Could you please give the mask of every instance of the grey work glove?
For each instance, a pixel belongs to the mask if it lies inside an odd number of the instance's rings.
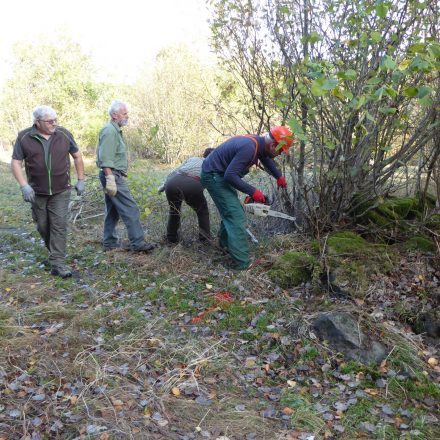
[[[26,202],[28,202],[33,203],[35,200],[35,193],[32,187],[28,184],[24,185],[20,188],[22,192],[23,198]]]
[[[84,180],[80,179],[79,179],[76,184],[75,187],[78,196],[79,196],[83,194],[85,190],[85,184]]]
[[[165,191],[165,183],[162,183],[158,188],[158,192],[159,194]]]
[[[106,185],[104,191],[105,193],[111,197],[114,197],[117,193],[117,188],[115,178],[116,177],[112,174],[105,176],[106,180]]]

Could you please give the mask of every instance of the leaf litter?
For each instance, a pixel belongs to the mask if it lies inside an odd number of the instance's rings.
[[[409,358],[400,363],[409,367],[396,370],[386,363],[377,369],[352,364],[329,350],[307,331],[309,319],[326,298],[317,296],[311,305],[311,285],[286,293],[266,278],[264,271],[236,275],[218,266],[195,263],[194,252],[200,251],[199,247],[179,247],[157,261],[120,252],[110,256],[96,253],[96,246],[89,252],[92,263],[85,268],[78,259],[79,279],[60,281],[48,276],[41,268],[33,268],[34,250],[21,251],[21,262],[10,262],[18,247],[8,244],[0,246],[2,262],[10,275],[0,299],[5,314],[0,369],[0,433],[7,438],[95,437],[100,439],[137,437],[180,439],[214,438],[219,439],[288,439],[349,438],[375,435],[385,425],[396,434],[415,431],[420,422],[420,414],[433,425],[426,438],[438,432],[438,400],[428,394],[429,385],[422,381],[424,376],[438,384],[438,352],[436,347],[428,346],[403,323],[393,320],[392,304],[403,299],[411,305],[420,301],[420,290],[433,288],[430,268],[422,277],[424,265],[414,258],[401,261],[399,270],[387,276],[378,277],[361,304],[366,315],[380,316],[386,330],[393,332],[393,339],[416,347],[423,359],[422,375],[412,369]],[[180,262],[172,270],[166,269],[167,258]],[[424,393],[411,392],[413,384],[427,388]],[[208,261],[211,251],[202,249]]]

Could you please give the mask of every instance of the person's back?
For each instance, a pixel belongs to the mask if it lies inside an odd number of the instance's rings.
[[[177,243],[179,240],[179,231],[181,219],[181,205],[184,200],[197,214],[199,229],[199,239],[203,241],[211,239],[210,230],[209,211],[207,202],[203,193],[204,189],[200,181],[201,168],[207,157],[211,155],[214,149],[208,147],[203,154],[203,158],[199,157],[191,157],[169,174],[163,186],[166,194],[169,205],[169,213],[167,227],[167,234],[166,238],[169,243]]]

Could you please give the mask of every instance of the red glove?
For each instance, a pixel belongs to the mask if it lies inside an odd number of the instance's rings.
[[[260,190],[256,189],[254,193],[252,195],[253,200],[258,203],[262,203],[264,204],[266,200],[266,198],[265,196]]]
[[[283,177],[285,176],[280,176],[277,180],[277,184],[278,188],[285,188],[287,187],[287,183],[285,178]]]

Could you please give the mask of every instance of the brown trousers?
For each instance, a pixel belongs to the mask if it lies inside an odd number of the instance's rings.
[[[66,254],[67,226],[68,208],[70,200],[70,189],[57,194],[49,196],[44,196],[36,195],[34,203],[32,203],[32,217],[36,224],[38,232],[44,241],[49,253],[49,261],[52,266],[59,266],[64,264]]]

